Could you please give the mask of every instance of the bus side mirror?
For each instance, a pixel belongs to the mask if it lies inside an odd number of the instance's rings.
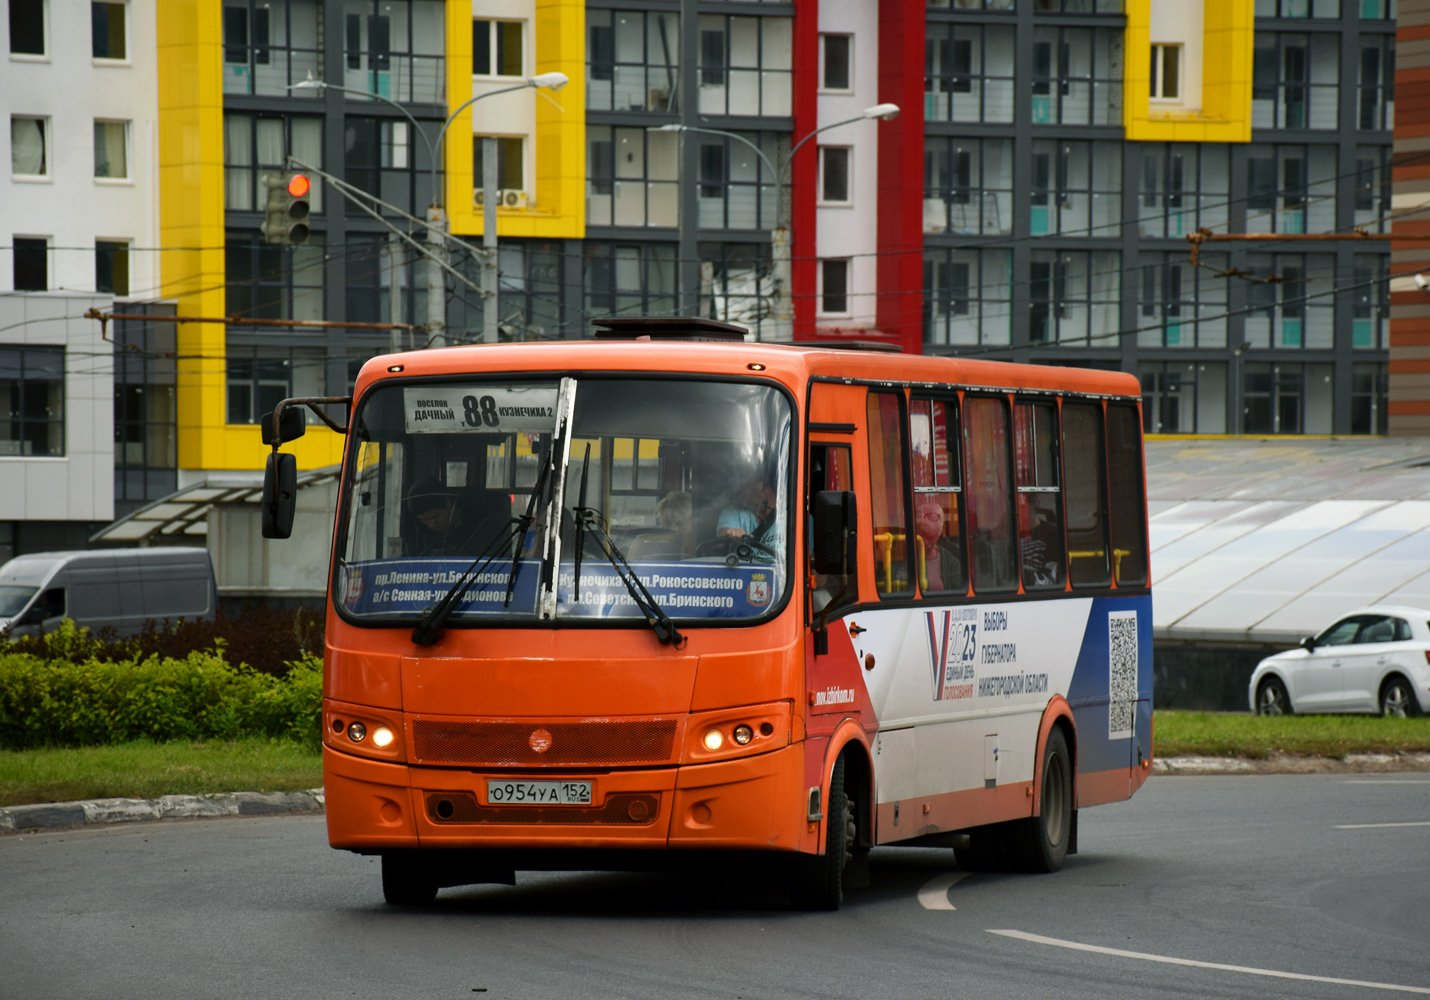
[[[817,574],[846,576],[855,575],[856,559],[857,506],[855,493],[847,491],[820,491],[815,494],[813,506],[813,529],[811,539],[811,551],[814,570]]]
[[[302,405],[296,404],[282,407],[280,422],[277,430],[281,443],[287,443],[304,435],[306,428]],[[260,417],[260,423],[264,444],[271,445],[274,437],[274,410]]]
[[[285,539],[291,536],[296,505],[297,483],[296,457],[290,454],[273,451],[268,457],[265,473],[261,506],[262,512],[262,537]]]

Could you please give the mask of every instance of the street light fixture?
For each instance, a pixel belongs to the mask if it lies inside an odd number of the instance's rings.
[[[431,168],[432,201],[427,212],[429,255],[428,284],[428,345],[435,347],[445,346],[445,276],[443,268],[447,222],[439,180],[439,155],[447,129],[460,114],[479,100],[530,88],[560,89],[570,81],[562,72],[547,72],[528,78],[522,83],[476,95],[461,105],[446,119],[433,140],[429,140],[414,116],[399,103],[381,94],[332,84],[313,78],[310,71],[307,80],[288,86],[289,90],[334,90],[379,100],[395,108],[411,123],[413,130],[427,146]],[[496,140],[484,136],[484,222],[483,245],[487,258],[483,266],[484,342],[496,342],[497,250],[495,182]]]
[[[753,150],[776,179],[776,225],[771,234],[775,290],[776,340],[792,340],[792,304],[790,294],[789,226],[783,194],[787,174],[799,149],[818,134],[842,126],[868,120],[890,120],[900,113],[899,105],[891,103],[881,103],[865,109],[860,115],[819,127],[804,136],[792,147],[781,168],[777,172],[767,155],[750,140],[736,133],[724,130],[673,123],[652,127],[648,131],[673,132],[690,132],[723,136],[742,142]]]

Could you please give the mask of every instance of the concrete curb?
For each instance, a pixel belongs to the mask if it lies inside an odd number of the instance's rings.
[[[1414,771],[1430,771],[1430,753],[1377,754],[1348,754],[1342,758],[1311,757],[1286,754],[1275,754],[1265,758],[1250,758],[1183,756],[1154,759],[1152,771],[1158,774],[1323,774],[1350,773],[1380,773]]]
[[[155,799],[113,798],[64,803],[35,804],[0,808],[0,833],[37,831],[90,825],[178,818],[206,818],[230,816],[250,816],[289,813],[320,812],[324,810],[324,792],[319,788],[300,792],[257,793],[253,792],[199,795],[168,795]]]

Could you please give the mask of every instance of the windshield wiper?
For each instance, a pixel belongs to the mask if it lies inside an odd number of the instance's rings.
[[[517,527],[525,518],[509,520],[505,531],[499,530],[483,552],[475,558],[470,566],[454,583],[442,599],[427,609],[412,634],[412,642],[417,645],[428,646],[435,644],[442,636],[442,625],[478,576],[488,568],[500,552],[503,544],[508,543],[514,538]]]
[[[574,539],[575,550],[574,561],[573,601],[580,601],[580,585],[583,551],[585,539],[586,519],[582,514],[588,510],[586,506],[587,482],[591,444],[587,441],[583,463],[577,505],[574,509],[577,513],[575,520]]]
[[[578,533],[584,529],[592,532],[596,537],[606,557],[626,587],[633,601],[655,633],[660,643],[673,645],[678,649],[683,648],[687,640],[660,607],[608,534],[597,511],[583,506],[573,507]],[[578,546],[577,557],[579,561],[580,550]]]
[[[535,520],[535,512],[539,504],[544,498],[545,486],[550,468],[550,461],[542,464],[541,471],[529,499],[526,513],[517,520],[516,524],[520,529],[520,536],[514,550],[510,575],[503,607],[509,607],[512,599],[521,556],[526,544],[529,530]]]

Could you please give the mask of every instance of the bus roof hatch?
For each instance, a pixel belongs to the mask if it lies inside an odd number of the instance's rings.
[[[655,341],[671,341],[744,342],[748,332],[744,327],[708,319],[695,317],[644,317],[611,317],[593,320],[591,324],[597,328],[595,335],[596,340],[626,340],[647,339]]]

